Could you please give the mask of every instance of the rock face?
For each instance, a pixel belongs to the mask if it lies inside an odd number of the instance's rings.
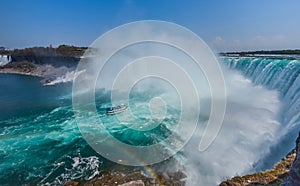
[[[118,172],[104,173],[99,176],[97,176],[91,180],[78,183],[73,181],[65,183],[64,186],[75,186],[74,183],[75,183],[80,186],[183,186],[185,185],[185,181],[186,175],[180,171],[176,172],[158,172],[152,173],[153,175],[152,176],[148,176],[142,171],[138,171],[127,174],[125,174],[121,172]]]
[[[41,73],[37,73],[38,66],[32,63],[26,62],[11,62],[13,63],[9,63],[3,66],[0,66],[0,72],[3,73],[14,73],[28,75],[41,76]]]
[[[119,185],[120,186],[145,186],[144,182],[142,180],[138,180],[136,181],[132,181]]]
[[[62,45],[57,48],[52,48],[36,47],[23,49],[19,50],[5,51],[6,53],[0,56],[10,56],[10,62],[0,65],[0,73],[4,73],[19,74],[42,77],[45,79],[41,82],[44,84],[50,81],[62,76],[75,70],[77,65],[81,58],[86,48],[84,47],[78,47]]]
[[[296,158],[292,165],[291,170],[290,168],[290,173],[288,177],[281,185],[282,186],[299,186],[300,184],[300,132],[299,135],[296,141]]]

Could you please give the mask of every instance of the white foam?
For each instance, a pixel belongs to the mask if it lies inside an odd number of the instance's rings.
[[[78,179],[82,179],[89,180],[93,178],[97,175],[98,175],[100,171],[99,171],[101,163],[97,156],[81,157],[82,156],[72,158],[69,156],[64,156],[64,158],[70,159],[72,163],[66,163],[66,160],[54,164],[52,169],[51,170],[47,175],[39,184],[42,185],[62,185],[67,182],[70,181]],[[51,176],[56,175],[60,168],[64,168],[64,172],[59,174],[60,175],[56,176],[54,180],[48,180]]]
[[[80,74],[85,72],[85,70],[84,70],[77,72],[75,71],[67,72],[63,75],[59,77],[58,77],[54,80],[44,84],[46,86],[50,86],[55,85],[61,83],[63,83],[72,82],[74,78],[75,78],[80,75]]]
[[[226,178],[251,172],[253,169],[253,165],[268,153],[272,143],[276,138],[280,124],[276,119],[279,109],[280,104],[277,92],[268,90],[260,86],[255,86],[248,80],[238,73],[233,71],[224,70],[228,93],[227,101],[227,108],[222,128],[213,144],[205,152],[200,152],[196,149],[202,136],[203,131],[203,127],[199,127],[183,151],[186,160],[180,160],[185,166],[188,177],[187,181],[187,185],[195,186],[200,185],[216,185]]]

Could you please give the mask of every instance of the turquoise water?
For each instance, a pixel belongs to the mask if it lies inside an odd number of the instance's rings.
[[[76,122],[72,107],[72,99],[71,95],[72,83],[58,84],[51,86],[43,86],[40,82],[41,78],[9,74],[0,74],[0,185],[17,185],[29,183],[33,185],[61,185],[67,181],[74,180],[88,180],[105,170],[125,168],[113,163],[102,157],[93,150],[82,137]],[[277,91],[280,95],[281,107],[277,117],[279,124],[273,127],[278,127],[278,136],[274,137],[276,140],[270,150],[270,154],[263,158],[265,160],[257,159],[248,162],[253,163],[251,169],[259,170],[269,168],[293,148],[300,124],[300,60],[256,58],[222,58],[225,65],[232,69],[240,72],[257,86],[262,86],[268,89]],[[160,142],[168,137],[177,125],[180,113],[176,107],[167,106],[166,116],[159,126],[150,131],[138,132],[130,128],[129,125],[137,125],[141,123],[161,122],[152,119],[148,104],[150,99],[163,93],[159,91],[148,91],[132,93],[130,97],[129,105],[133,113],[138,117],[134,119],[128,116],[127,112],[121,113],[122,117],[126,118],[125,123],[118,123],[114,117],[107,117],[104,112],[104,108],[110,106],[109,92],[100,89],[96,94],[97,111],[107,130],[112,135],[119,140],[130,145],[145,146]],[[248,134],[251,126],[245,126],[245,118],[249,117],[249,122],[256,122],[255,118],[261,119],[260,113],[268,115],[268,112],[263,112],[258,108],[251,106],[256,100],[241,99],[243,95],[235,97],[229,97],[227,120],[223,126],[222,130],[229,133],[236,132],[235,136]],[[198,168],[195,175],[204,179],[212,172],[222,177],[224,174],[223,163],[235,161],[231,155],[227,161],[225,155],[221,155],[223,160],[212,160],[215,156],[222,153],[218,151],[206,152],[208,159],[203,159],[205,154],[188,153],[198,145],[198,140],[195,144],[191,143],[189,148],[180,152],[179,156],[186,154],[192,164]],[[243,111],[250,114],[233,121],[229,119],[238,116]],[[227,144],[221,139],[215,144],[222,144],[217,149],[221,149]],[[220,171],[212,169],[211,164],[220,165]],[[232,172],[236,172],[241,165],[231,166]],[[244,152],[248,149],[235,149],[233,156],[237,152]],[[259,142],[252,143],[252,138],[249,143],[246,139],[248,147]],[[228,136],[224,135],[229,144],[232,135]],[[252,94],[258,98],[261,97],[254,92]],[[257,133],[253,128],[254,133],[249,132],[252,136]],[[252,91],[258,91],[250,87]],[[267,115],[266,121],[270,120]],[[237,124],[231,127],[232,123]],[[273,99],[267,97],[263,99]],[[267,131],[272,130],[268,127]],[[245,139],[244,135],[241,140]],[[242,82],[246,81],[242,78]]]
[[[115,164],[103,158],[92,149],[82,137],[77,125],[72,108],[71,95],[72,84],[58,84],[55,86],[43,86],[40,82],[40,78],[18,75],[0,74],[0,86],[2,91],[0,93],[0,142],[0,183],[6,185],[18,185],[28,183],[35,185],[62,185],[64,182],[72,180],[87,180],[104,170],[109,170]],[[106,116],[104,112],[104,108],[110,105],[108,97],[108,93],[103,91],[98,92],[96,97],[98,102],[103,104],[97,104],[99,114],[108,131],[116,138],[128,144],[147,146],[158,142],[168,137],[171,133],[170,129],[178,123],[178,115],[172,115],[171,112],[176,112],[173,107],[167,110],[167,117],[162,122],[162,124],[150,131],[136,131],[118,123],[113,116]],[[151,114],[146,104],[149,98],[156,95],[145,96],[142,98],[137,95],[133,95],[131,108],[139,115],[138,120],[133,120],[129,118],[128,122],[132,124],[143,122],[157,122],[151,119]],[[126,112],[121,113],[126,116]]]
[[[80,138],[80,134],[74,122],[73,114],[71,108],[71,100],[65,97],[71,90],[71,84],[62,84],[51,87],[42,86],[39,78],[18,75],[0,74],[0,86],[2,91],[0,93],[0,117],[0,126],[1,130],[0,137],[1,142],[0,147],[0,176],[1,184],[12,185],[17,185],[27,183],[31,183],[35,184],[51,182],[59,182],[65,179],[61,174],[65,172],[77,178],[75,170],[84,164],[90,163],[95,164],[87,172],[80,176],[92,174],[101,165],[101,161],[95,152],[87,146],[84,140]],[[73,168],[73,163],[80,162],[77,168]]]

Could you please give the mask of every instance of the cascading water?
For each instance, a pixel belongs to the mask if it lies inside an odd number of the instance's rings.
[[[209,113],[209,93],[201,92],[201,104],[200,125],[193,137],[183,149],[173,157],[174,161],[162,163],[163,168],[169,171],[184,170],[188,176],[186,185],[215,185],[227,178],[270,167],[294,147],[294,141],[298,131],[294,130],[299,124],[300,72],[299,61],[295,60],[255,58],[224,58],[223,63],[233,70],[224,67],[223,71],[227,87],[227,107],[222,128],[217,138],[209,148],[202,153],[197,150]],[[61,185],[67,181],[76,179],[81,180],[91,179],[95,175],[104,170],[109,169],[109,162],[93,151],[83,139],[77,127],[70,101],[70,84],[58,84],[54,86],[42,86],[37,78],[3,74],[0,77],[0,87],[6,87],[6,92],[0,92],[0,97],[3,101],[0,105],[2,110],[0,123],[1,131],[0,157],[3,161],[0,165],[0,179],[2,185],[17,185],[29,183],[41,185]],[[121,139],[130,144],[145,144],[145,136],[152,140],[163,140],[176,122],[177,110],[172,107],[168,109],[165,128],[160,128],[154,133],[135,133],[131,130],[124,130],[124,125],[117,126],[111,118],[101,114],[101,108],[110,104],[104,91],[99,91],[96,96],[98,103],[101,99],[104,104],[99,105],[100,116],[108,125],[107,129],[117,138]],[[136,87],[131,98],[132,104],[139,117],[137,121],[149,121],[148,100],[154,96],[166,96],[169,106],[175,106],[176,96],[168,95],[169,91],[156,92],[157,82],[151,81],[153,86],[147,87],[147,81]],[[139,90],[147,91],[140,95]],[[282,103],[280,106],[279,97]],[[166,150],[171,150],[166,146]],[[244,76],[239,71],[243,72]]]
[[[12,61],[10,60],[12,60],[10,55],[0,55],[0,66],[2,66],[10,62]]]
[[[193,137],[186,146],[183,151],[184,156],[183,160],[188,177],[187,186],[210,185],[217,185],[222,181],[236,175],[243,175],[255,171],[258,162],[269,153],[273,142],[277,140],[277,134],[280,127],[277,117],[280,107],[279,96],[277,91],[269,90],[262,86],[258,86],[253,83],[236,70],[229,69],[221,63],[227,90],[227,102],[226,111],[222,127],[217,137],[211,145],[205,151],[201,152],[195,149],[199,143],[203,129],[200,123],[200,128],[195,132]],[[237,63],[236,65],[241,65]]]
[[[222,60],[228,67],[240,71],[247,78],[251,79],[252,82],[257,85],[262,85],[271,90],[275,90],[279,92],[281,104],[281,109],[277,118],[280,123],[280,126],[277,133],[277,140],[273,142],[273,146],[270,153],[262,162],[257,165],[257,169],[262,169],[269,168],[277,161],[288,153],[294,146],[294,142],[299,131],[300,117],[300,75],[299,77],[300,69],[300,60],[294,59],[286,59],[283,57],[277,58],[265,58],[243,57],[239,58],[227,57]]]

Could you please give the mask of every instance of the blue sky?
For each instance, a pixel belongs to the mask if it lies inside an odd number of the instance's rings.
[[[200,36],[213,50],[220,51],[235,51],[248,50],[300,48],[300,0],[253,0],[249,1],[243,0],[208,0],[204,1],[154,0],[89,0],[0,0],[0,46],[4,46],[10,48],[21,48],[33,46],[43,46],[65,44],[84,46],[88,46],[90,44],[103,33],[119,25],[133,21],[148,19],[170,21],[179,24],[188,28]]]

